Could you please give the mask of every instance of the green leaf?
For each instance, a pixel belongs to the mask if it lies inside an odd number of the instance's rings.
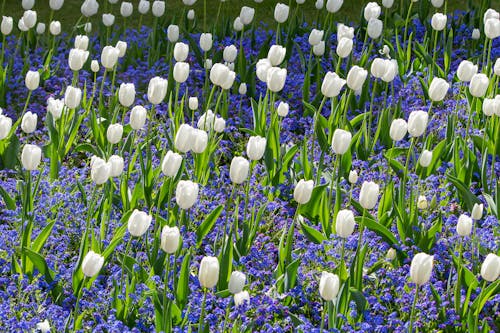
[[[214,209],[205,219],[196,230],[197,240],[197,247],[200,247],[201,243],[204,238],[212,229],[216,221],[220,215],[223,209],[223,205],[220,205]]]
[[[383,239],[390,245],[398,244],[398,242],[396,238],[389,229],[388,229],[384,226],[378,223],[374,220],[367,217],[359,217],[359,216],[355,218],[358,223],[363,223],[365,227],[369,229],[374,232]]]
[[[183,310],[185,305],[186,305],[187,297],[189,293],[189,285],[188,287],[189,279],[189,271],[191,255],[189,251],[184,257],[182,263],[176,290],[176,300],[179,305],[181,310]]]
[[[31,248],[34,252],[38,252],[41,250],[51,233],[56,221],[47,224],[33,242]]]
[[[326,238],[323,234],[312,227],[309,226],[303,221],[300,222],[302,230],[305,236],[311,241],[317,244],[321,244],[322,242],[326,240]]]

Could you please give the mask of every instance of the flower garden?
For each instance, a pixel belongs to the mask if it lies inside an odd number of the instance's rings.
[[[497,1],[403,0],[361,1],[355,12],[346,17],[343,0],[250,1],[178,0],[174,10],[165,1],[61,0],[2,2],[0,75],[0,326],[7,332],[500,332],[500,15]],[[79,9],[72,24],[58,22],[69,6]]]

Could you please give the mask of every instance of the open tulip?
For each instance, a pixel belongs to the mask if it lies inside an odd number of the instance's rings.
[[[172,24],[168,26],[167,31],[167,37],[170,42],[173,43],[177,42],[179,38],[179,27],[176,25]],[[180,43],[183,45],[179,45],[178,48],[177,52],[182,52],[176,56],[182,57],[186,56],[187,58],[187,52],[185,52],[185,48],[188,44]],[[185,58],[181,60],[177,60],[177,59],[175,55],[175,45],[174,48],[174,58],[176,58],[176,61],[183,61]]]
[[[345,80],[341,78],[334,72],[327,72],[327,73],[323,79],[323,81],[321,87],[321,91],[324,96],[328,98],[330,98],[335,97],[339,95],[342,88],[346,83],[346,80]]]

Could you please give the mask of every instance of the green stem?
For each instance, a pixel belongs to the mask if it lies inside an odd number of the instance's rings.
[[[419,287],[417,284],[413,303],[412,305],[410,317],[409,331],[407,332],[412,333],[413,333],[414,314],[415,312],[416,305],[418,298],[419,291]]]
[[[204,287],[203,289],[203,298],[201,308],[201,312],[198,327],[198,333],[202,333],[203,331],[203,323],[205,315],[205,311],[206,299],[207,291]]]

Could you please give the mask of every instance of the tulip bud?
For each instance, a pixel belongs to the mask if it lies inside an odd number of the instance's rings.
[[[120,58],[124,57],[127,49],[127,43],[124,41],[118,41],[115,47],[119,50],[119,52],[118,57]]]
[[[21,126],[22,131],[28,134],[32,133],[36,130],[37,122],[37,114],[32,113],[28,111],[29,112],[26,112],[22,119]]]
[[[491,18],[487,20],[486,20],[484,24],[484,32],[487,38],[492,39],[494,39],[500,36],[500,20],[497,18]]]
[[[304,204],[308,203],[311,197],[314,185],[314,184],[313,180],[309,180],[307,181],[303,179],[301,179],[297,184],[295,187],[293,195],[295,200],[296,201],[300,204]]]
[[[247,87],[246,83],[241,83],[238,89],[238,93],[241,95],[246,95],[247,91]]]
[[[358,174],[356,170],[351,170],[349,173],[348,179],[350,184],[354,184],[357,183],[359,176],[358,178]]]
[[[423,151],[419,159],[419,162],[420,166],[424,167],[428,167],[430,164],[431,163],[433,154],[432,151],[427,150],[423,150]]]
[[[436,8],[438,8],[442,7],[442,6],[444,2],[444,0],[431,0],[432,5]]]
[[[191,133],[191,139],[192,141],[191,146],[191,150],[195,153],[200,154],[204,152],[207,146],[208,142],[208,135],[206,131],[199,129],[193,129]]]
[[[93,156],[91,160],[91,179],[98,185],[100,185],[104,183],[109,179],[111,171],[111,163],[107,162],[100,158],[95,156]]]
[[[29,10],[33,8],[35,1],[33,0],[22,0],[21,3],[23,9],[25,10]]]
[[[493,282],[498,279],[498,278],[500,274],[500,257],[493,253],[489,253],[482,264],[481,268],[481,272],[480,272],[483,279],[490,282]]]
[[[11,17],[4,16],[3,15],[2,20],[0,27],[1,33],[6,36],[7,35],[8,35],[12,32],[13,26],[13,18]]]
[[[77,108],[80,104],[82,96],[82,92],[80,88],[69,86],[66,89],[64,98],[64,102],[68,109],[73,109]]]
[[[232,45],[224,47],[223,56],[224,61],[231,63],[234,62],[237,56],[237,52],[238,52],[237,48],[233,45]]]
[[[480,39],[480,30],[476,28],[472,31],[471,37],[473,40],[477,40]]]
[[[18,24],[18,29],[23,32],[27,32],[29,30],[28,26],[27,28],[24,22],[24,20],[21,16],[21,19],[19,19]]]
[[[447,20],[447,16],[444,14],[439,13],[435,13],[432,17],[431,21],[431,25],[434,30],[439,31],[443,31],[446,26]]]
[[[181,42],[177,42],[174,47],[174,57],[177,62],[182,62],[186,60],[189,52],[189,46],[186,44]]]
[[[226,122],[222,117],[219,117],[215,119],[213,129],[214,127],[214,131],[218,133],[222,133],[225,130]]]
[[[172,227],[166,226],[165,225],[162,229],[161,236],[161,249],[168,254],[172,254],[176,252],[179,247],[180,239],[180,232],[177,226]]]
[[[89,42],[89,38],[85,35],[78,35],[75,37],[74,46],[75,48],[83,51],[87,51]]]
[[[110,172],[109,176],[112,177],[119,177],[122,173],[124,169],[124,159],[120,156],[116,155],[112,155],[108,160],[110,164]]]
[[[82,271],[85,276],[90,278],[98,274],[102,267],[104,263],[104,257],[99,254],[98,254],[91,250],[85,256],[82,262]]]
[[[396,257],[396,250],[393,248],[391,248],[387,251],[386,255],[386,259],[390,261],[394,260]]]
[[[59,21],[52,21],[49,26],[49,30],[52,35],[55,36],[59,35],[61,32],[61,25]]]
[[[359,202],[361,206],[365,209],[369,210],[374,208],[377,203],[378,199],[379,191],[379,185],[375,183],[370,181],[370,182],[365,181],[362,185],[361,190],[359,196]]]
[[[213,43],[212,34],[210,33],[202,33],[200,36],[200,42],[199,40],[200,47],[203,51],[207,52],[208,51],[212,48]]]
[[[350,89],[357,91],[357,90],[361,90],[364,83],[366,79],[368,72],[364,69],[358,66],[354,66],[349,70],[347,78],[347,84]]]
[[[422,253],[417,253],[412,260],[410,270],[410,276],[412,281],[419,286],[423,285],[429,281],[433,266],[433,256]]]
[[[80,71],[87,60],[90,52],[75,48],[70,50],[68,61],[70,69],[74,71]]]
[[[94,15],[98,12],[99,5],[97,1],[95,0],[85,0],[81,6],[81,13],[86,17],[90,17]]]
[[[195,11],[192,9],[190,9],[187,13],[186,17],[187,17],[188,20],[194,20],[195,16]]]
[[[278,92],[282,90],[284,86],[287,74],[287,70],[284,68],[282,69],[278,67],[271,67],[267,72],[267,88],[273,92]]]
[[[46,25],[43,23],[39,22],[36,27],[36,33],[40,35],[44,33],[46,28]]]
[[[105,46],[102,51],[101,54],[101,63],[105,68],[109,70],[113,69],[117,62],[120,52],[118,49],[112,46]]]
[[[156,105],[161,103],[165,97],[167,91],[168,81],[165,79],[161,78],[157,76],[151,79],[148,86],[148,92],[147,94],[149,102]]]
[[[310,32],[308,41],[311,46],[313,46],[319,44],[323,38],[324,34],[324,30],[322,30],[312,29],[311,34]]]
[[[376,39],[380,37],[382,33],[383,29],[383,22],[380,20],[376,18],[372,18],[368,21],[367,30],[368,36],[373,39]]]
[[[389,134],[392,140],[397,141],[399,141],[403,139],[406,134],[408,129],[408,125],[404,119],[394,119],[391,124]]]
[[[408,121],[408,132],[411,136],[416,137],[423,135],[427,126],[428,119],[428,115],[427,112],[421,111],[412,111],[409,116]]]
[[[347,238],[353,233],[355,225],[355,221],[354,216],[352,211],[347,209],[344,209],[339,211],[336,218],[336,232],[338,236],[343,238]]]
[[[64,100],[60,99],[54,99],[53,97],[49,97],[47,101],[47,111],[51,114],[53,119],[56,120],[60,118],[62,114],[63,109],[65,105]]]
[[[138,10],[141,15],[143,15],[147,14],[150,8],[150,2],[146,0],[140,0],[138,7]]]
[[[461,82],[469,82],[472,78],[477,72],[478,70],[478,66],[467,60],[463,60],[459,65],[457,71],[457,76]]]
[[[338,42],[336,49],[336,51],[337,55],[341,58],[345,58],[349,56],[352,51],[353,47],[353,40],[349,38],[345,37],[342,37]]]
[[[442,101],[444,98],[450,86],[448,82],[447,82],[443,79],[435,77],[432,81],[429,87],[429,96],[432,101],[437,102]]]
[[[110,27],[114,24],[115,20],[115,16],[112,14],[103,14],[102,17],[102,21],[105,27]]]
[[[199,269],[198,278],[201,286],[208,289],[212,288],[217,284],[219,277],[219,263],[216,257],[205,256],[201,261]]]
[[[384,7],[389,9],[390,7],[391,9],[394,3],[394,0],[382,0],[382,4]]]
[[[38,88],[39,87],[40,75],[38,71],[28,71],[26,74],[25,80],[25,84],[28,89],[28,90],[32,91]]]
[[[325,51],[325,41],[319,41],[321,42],[313,46],[313,54],[316,56],[320,57],[324,55]]]
[[[179,151],[185,153],[191,150],[192,143],[192,139],[194,128],[187,124],[182,124],[179,128],[176,135],[174,143],[175,148]]]
[[[41,332],[42,333],[49,333],[51,332],[51,328],[48,320],[46,319],[42,322],[37,323],[36,328],[36,330]]]
[[[485,94],[487,90],[489,85],[489,81],[488,77],[484,74],[480,73],[481,74],[474,74],[470,81],[469,90],[472,96],[477,97],[483,97]]]
[[[84,30],[86,33],[90,33],[92,30],[92,23],[90,22],[88,22],[84,24]]]
[[[259,160],[263,157],[266,147],[267,142],[266,138],[258,136],[251,136],[248,142],[246,149],[247,155],[250,160],[255,160],[253,161]]]
[[[218,86],[222,85],[222,84],[227,76],[228,76],[230,71],[228,67],[227,66],[223,64],[218,63],[214,65],[213,65],[210,71],[210,79],[213,84]]]
[[[279,66],[283,61],[285,57],[286,53],[286,48],[281,46],[282,45],[272,45],[268,52],[268,56],[267,57],[271,64],[271,66]]]
[[[175,177],[177,174],[180,167],[182,163],[182,156],[179,154],[169,150],[163,159],[161,166],[162,171],[165,176],[170,177]]]
[[[282,117],[286,117],[288,115],[289,111],[289,104],[284,102],[280,102],[278,105],[277,110],[277,114]]]
[[[241,7],[239,18],[240,16],[241,23],[244,25],[249,25],[253,20],[255,12],[255,9],[250,7],[244,6]]]
[[[340,93],[340,91],[345,84],[346,82],[345,80],[340,78],[336,73],[332,72],[327,72],[327,73],[324,78],[322,83],[321,90],[322,93],[325,97],[330,98],[338,96]]]
[[[1,140],[7,137],[9,134],[11,130],[12,126],[12,119],[8,117],[1,114],[0,115],[0,140]]]
[[[194,205],[196,201],[198,196],[199,188],[198,184],[191,181],[182,180],[178,182],[176,189],[176,202],[180,208],[185,210],[190,208]]]
[[[99,64],[97,60],[92,60],[91,63],[91,68],[92,72],[97,73],[99,70],[100,69]]]
[[[242,22],[241,23],[241,19],[238,15],[238,17],[236,17],[233,23],[233,29],[237,32],[242,31],[244,26]]]
[[[321,10],[323,8],[324,2],[323,0],[317,0],[315,3],[315,7],[317,10]]]
[[[120,123],[116,123],[110,125],[107,130],[107,134],[106,134],[108,142],[112,144],[115,144],[121,141],[123,133],[123,127]]]
[[[188,105],[189,109],[193,111],[198,109],[199,105],[198,98],[196,97],[189,97],[188,101]]]
[[[287,20],[289,13],[289,6],[286,5],[281,3],[277,3],[275,7],[274,14],[274,19],[279,23],[283,23]]]
[[[494,66],[494,74],[498,76],[500,76],[500,57],[496,59]]]
[[[185,62],[178,62],[174,65],[173,74],[174,80],[178,83],[182,83],[186,81],[189,75],[189,64]]]
[[[482,218],[484,205],[483,204],[479,204],[475,203],[473,207],[471,215],[472,219],[476,220],[480,220]]]
[[[35,145],[29,144],[25,144],[22,151],[21,156],[21,160],[23,168],[29,171],[32,171],[37,169],[41,161],[42,152],[41,148]]]
[[[339,154],[344,154],[348,149],[350,145],[352,137],[352,135],[350,132],[340,129],[336,129],[333,134],[332,143],[332,149],[334,153]]]
[[[428,207],[428,202],[425,196],[421,195],[418,197],[417,204],[418,209],[423,210],[427,209]]]
[[[234,302],[236,307],[240,306],[245,304],[245,302],[249,303],[250,301],[250,299],[248,291],[242,291],[234,295]]]
[[[343,4],[343,0],[327,0],[326,6],[326,10],[331,13],[335,13],[339,11]]]
[[[339,41],[343,38],[353,39],[354,37],[354,28],[352,27],[347,26],[341,23],[338,23],[337,26],[337,40]]]
[[[377,19],[380,15],[381,11],[381,7],[375,2],[370,2],[365,6],[364,11],[364,17],[366,21],[368,21],[372,18],[373,18]]]
[[[133,12],[133,8],[132,3],[128,2],[122,2],[121,5],[120,9],[120,13],[123,17],[127,17],[131,16]]]
[[[130,234],[134,237],[140,237],[146,233],[151,224],[152,216],[144,212],[134,209],[128,220],[128,230]]]
[[[375,58],[372,63],[371,66],[370,71],[373,77],[378,78],[382,78],[386,71],[386,64],[387,64],[385,60],[381,58]]]
[[[165,2],[163,1],[154,1],[152,7],[152,12],[155,17],[162,17],[165,11]]]
[[[133,83],[122,83],[119,88],[118,95],[120,104],[125,107],[130,107],[133,103],[135,99],[135,87]]]
[[[28,10],[26,10],[23,14],[23,22],[27,29],[31,29],[31,28],[35,27],[37,20],[37,15],[36,11]]]
[[[472,228],[472,219],[468,216],[464,214],[463,214],[459,216],[456,228],[457,234],[461,236],[469,236],[471,232]]]
[[[319,285],[319,292],[321,297],[326,301],[332,301],[337,295],[339,291],[340,285],[340,281],[338,276],[332,273],[327,272],[323,271],[321,277]]]
[[[235,184],[240,184],[244,182],[248,177],[249,169],[249,164],[248,160],[240,156],[233,158],[230,167],[230,177],[231,181]]]
[[[240,293],[243,289],[246,283],[246,276],[244,273],[237,271],[233,271],[230,277],[230,279],[228,285],[228,289],[232,294],[236,294]]]

